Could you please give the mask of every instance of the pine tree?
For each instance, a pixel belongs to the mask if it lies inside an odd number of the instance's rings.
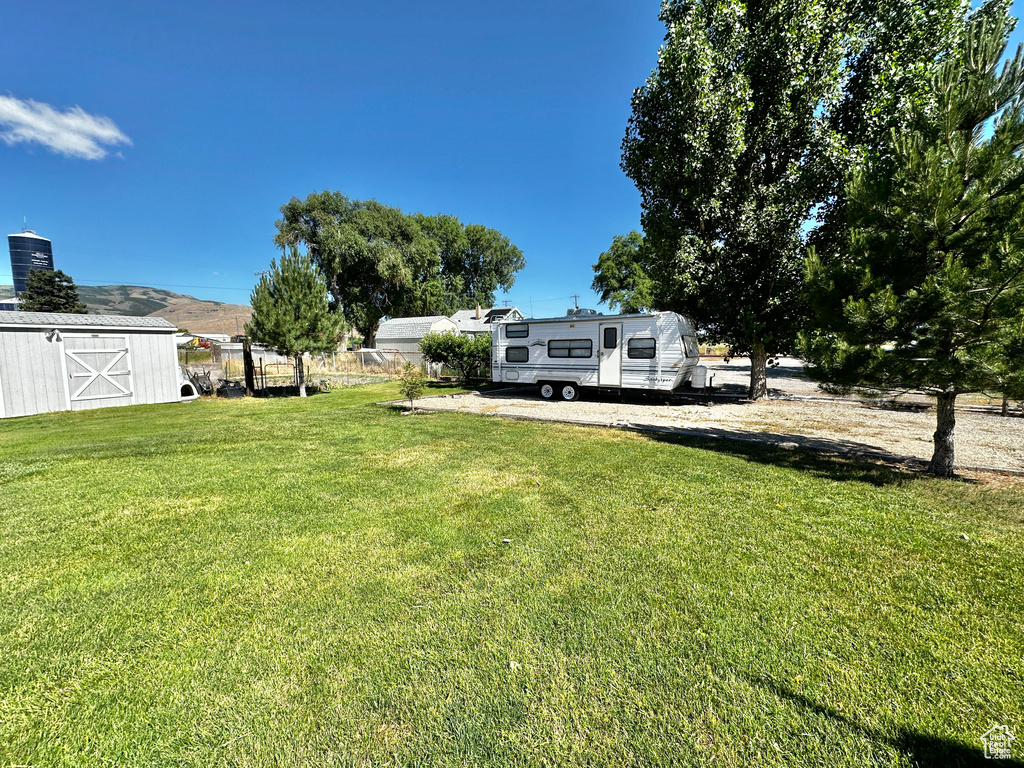
[[[282,255],[280,264],[272,260],[269,273],[263,275],[251,294],[252,318],[246,325],[246,332],[252,341],[273,347],[281,354],[294,358],[295,362],[300,396],[306,397],[306,387],[303,354],[332,351],[338,347],[344,325],[342,316],[330,309],[326,282],[307,255],[299,254],[294,246],[291,252]]]
[[[80,301],[77,287],[70,276],[59,270],[43,270],[35,269],[30,271],[25,290],[20,297],[20,307],[22,311],[56,313],[87,314],[87,306]]]
[[[914,130],[893,135],[890,157],[869,159],[855,172],[848,187],[849,241],[841,253],[812,255],[808,263],[809,292],[822,330],[804,335],[805,354],[815,365],[809,372],[818,379],[847,386],[866,385],[882,389],[921,389],[936,396],[938,413],[930,471],[939,476],[952,476],[954,463],[955,402],[958,395],[990,388],[1019,389],[1021,331],[1024,311],[1024,47],[999,70],[1013,23],[1006,2],[993,2],[976,11],[958,47],[937,62],[930,89],[920,97]],[[879,172],[881,162],[891,173]]]

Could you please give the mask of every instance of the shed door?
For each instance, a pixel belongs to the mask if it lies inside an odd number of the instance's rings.
[[[599,349],[600,347],[598,385],[604,387],[616,387],[621,386],[622,351],[622,326],[620,322],[611,324],[600,324],[599,329]]]
[[[91,401],[124,399],[133,403],[132,373],[128,338],[124,336],[100,335],[76,335],[64,334],[63,339],[69,401],[72,409],[76,408],[75,403],[85,404]]]

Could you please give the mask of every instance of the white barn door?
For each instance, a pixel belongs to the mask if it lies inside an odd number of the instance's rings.
[[[75,410],[103,405],[126,404],[135,402],[129,342],[127,336],[96,334],[63,334],[64,359],[67,375],[66,382],[68,402],[71,409]]]

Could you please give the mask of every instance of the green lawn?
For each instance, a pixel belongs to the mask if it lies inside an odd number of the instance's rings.
[[[396,395],[392,385],[375,385],[307,398],[211,401],[31,417],[0,423],[0,765],[543,765],[888,766],[986,764],[978,737],[996,723],[1009,725],[1024,753],[1024,497],[1022,491],[912,477],[869,465],[725,442],[676,442],[623,432],[445,414],[404,415],[372,402]]]

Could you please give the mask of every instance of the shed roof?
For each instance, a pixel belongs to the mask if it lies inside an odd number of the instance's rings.
[[[457,330],[457,326],[446,316],[421,316],[423,317],[393,318],[380,324],[376,336],[377,340],[392,338],[420,338],[433,330],[439,325],[445,330]]]
[[[136,329],[168,330],[175,331],[177,327],[161,317],[148,317],[113,315],[85,315],[79,314],[11,311],[0,311],[0,327],[43,327],[47,328],[62,327]]]

